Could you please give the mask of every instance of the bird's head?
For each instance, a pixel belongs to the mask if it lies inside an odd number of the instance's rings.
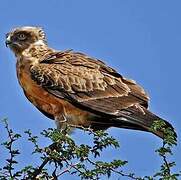
[[[6,34],[6,40],[5,42],[7,47],[11,47],[10,48],[15,54],[20,53],[26,49],[32,44],[36,43],[39,44],[43,43],[46,44],[46,37],[44,32],[42,28],[38,27],[33,27],[25,26],[23,27],[19,27],[14,29],[10,32]]]

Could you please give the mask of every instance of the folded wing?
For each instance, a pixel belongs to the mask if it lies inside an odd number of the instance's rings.
[[[125,109],[134,105],[148,107],[148,96],[140,86],[133,81],[124,78],[113,69],[107,66],[100,60],[91,58],[83,54],[70,51],[63,51],[49,54],[44,57],[39,64],[31,67],[31,74],[33,79],[40,85],[49,92],[58,97],[63,98],[68,101],[81,108],[89,110],[99,114],[119,116],[122,109]]]

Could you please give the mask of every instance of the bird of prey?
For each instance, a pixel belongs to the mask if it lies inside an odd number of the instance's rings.
[[[17,59],[16,67],[18,80],[28,100],[46,116],[54,120],[59,128],[61,128],[68,124],[79,127],[89,127],[94,130],[105,129],[112,127],[124,128],[151,132],[150,128],[155,121],[158,120],[164,121],[166,127],[172,127],[168,122],[162,119],[148,110],[148,105],[149,97],[142,87],[138,85],[134,80],[127,79],[118,73],[118,72],[101,61],[79,52],[75,52],[71,50],[61,51],[54,50],[48,46],[45,33],[42,28],[25,26],[26,27],[19,27],[14,29],[6,35],[6,44],[14,53]],[[153,132],[153,133],[162,138],[165,134],[160,130]]]

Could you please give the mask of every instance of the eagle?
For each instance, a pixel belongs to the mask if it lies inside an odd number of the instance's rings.
[[[85,54],[71,50],[59,51],[49,47],[44,30],[40,27],[25,26],[14,28],[13,30],[6,34],[6,44],[13,52],[17,60],[16,65],[17,76],[19,83],[22,88],[27,99],[40,111],[46,116],[54,120],[58,128],[64,128],[67,124],[78,128],[82,127],[91,128],[94,130],[105,130],[110,127],[124,128],[129,129],[151,132],[159,137],[164,138],[164,134],[162,130],[151,131],[151,128],[154,122],[158,120],[164,122],[165,127],[170,127],[173,131],[173,128],[170,123],[159,117],[148,110],[148,103],[149,99],[148,95],[141,86],[134,81],[126,78],[100,60],[89,56]]]

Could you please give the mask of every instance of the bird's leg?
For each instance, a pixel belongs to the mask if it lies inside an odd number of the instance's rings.
[[[51,105],[53,111],[55,123],[57,127],[57,129],[65,129],[65,127],[67,124],[67,120],[65,111],[64,107],[60,104],[59,106],[52,104]]]
[[[66,114],[62,114],[60,115],[55,117],[55,122],[57,126],[57,130],[58,129],[62,131],[65,131],[67,135],[71,134],[72,133],[74,128],[69,124],[67,119],[65,115]]]
[[[57,126],[57,129],[65,129],[65,128],[67,124],[67,120],[66,116],[62,113],[63,114],[60,114],[56,116],[55,117],[55,122]]]

